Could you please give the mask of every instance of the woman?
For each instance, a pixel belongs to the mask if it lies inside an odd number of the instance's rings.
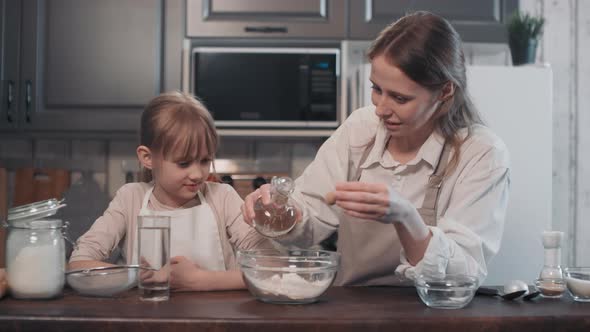
[[[487,263],[499,251],[509,190],[509,158],[507,149],[501,140],[484,126],[467,93],[464,57],[460,37],[447,21],[431,13],[417,12],[406,16],[384,29],[367,52],[371,63],[372,106],[356,110],[321,147],[314,160],[297,180],[294,198],[302,205],[301,220],[291,233],[275,240],[283,244],[305,247],[319,243],[337,232],[338,236],[337,248],[342,255],[341,267],[336,281],[336,285],[387,285],[398,284],[419,274],[441,274],[464,273],[476,276],[482,282],[487,274]],[[261,196],[264,204],[269,202],[269,186],[264,186],[248,196],[242,208],[245,222],[251,224],[254,216],[253,203]],[[336,206],[330,206],[324,198],[330,192]]]

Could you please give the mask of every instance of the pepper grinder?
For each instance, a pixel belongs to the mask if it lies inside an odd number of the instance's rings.
[[[562,296],[566,288],[561,265],[561,247],[563,240],[564,233],[557,231],[544,231],[542,240],[544,248],[544,265],[535,284],[542,296],[546,298],[558,298]]]

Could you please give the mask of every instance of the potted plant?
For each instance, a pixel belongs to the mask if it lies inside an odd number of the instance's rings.
[[[511,52],[513,63],[513,65],[519,65],[529,63],[533,63],[535,60],[536,52],[538,41],[542,34],[542,31],[545,21],[543,17],[532,16],[527,13],[522,13],[517,10],[512,16],[508,24],[509,45]]]

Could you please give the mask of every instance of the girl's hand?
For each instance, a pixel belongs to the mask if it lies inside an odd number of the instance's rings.
[[[168,264],[157,270],[150,270],[152,267],[143,256],[140,259],[141,268],[142,267],[146,269],[140,269],[139,274],[139,278],[142,283],[163,283],[169,280],[169,275],[170,265]]]
[[[204,269],[183,256],[176,256],[171,259],[171,264],[170,285],[172,290],[177,291],[210,291],[221,290],[244,289],[245,285],[242,278],[241,271],[237,270],[223,271],[212,271]]]
[[[414,239],[423,239],[430,233],[413,204],[398,193],[393,187],[378,183],[346,182],[343,183],[338,183],[331,199],[335,199],[335,204],[342,208],[346,214],[359,218],[373,220],[383,223],[399,223],[404,225]]]
[[[208,271],[204,270],[199,266],[183,256],[176,256],[171,258],[170,283],[170,289],[177,291],[200,290],[206,290],[207,285],[204,279],[205,275]]]

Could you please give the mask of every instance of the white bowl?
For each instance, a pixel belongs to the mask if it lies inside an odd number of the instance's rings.
[[[254,297],[263,302],[293,304],[311,303],[316,301],[331,285],[336,275],[339,266],[340,254],[335,252],[316,250],[290,250],[282,253],[272,250],[238,251],[238,259],[246,285]]]
[[[137,283],[137,267],[120,266],[107,269],[92,269],[73,271],[68,272],[66,278],[68,285],[78,292],[81,295],[101,297],[113,297],[134,287]]]
[[[473,298],[478,287],[478,281],[476,277],[467,275],[455,274],[448,274],[443,276],[436,276],[420,275],[415,280],[415,286],[421,300],[429,307],[447,309],[457,309],[462,308],[469,304]]]
[[[565,269],[565,278],[568,290],[573,298],[577,301],[582,302],[590,302],[590,267],[570,267]]]

